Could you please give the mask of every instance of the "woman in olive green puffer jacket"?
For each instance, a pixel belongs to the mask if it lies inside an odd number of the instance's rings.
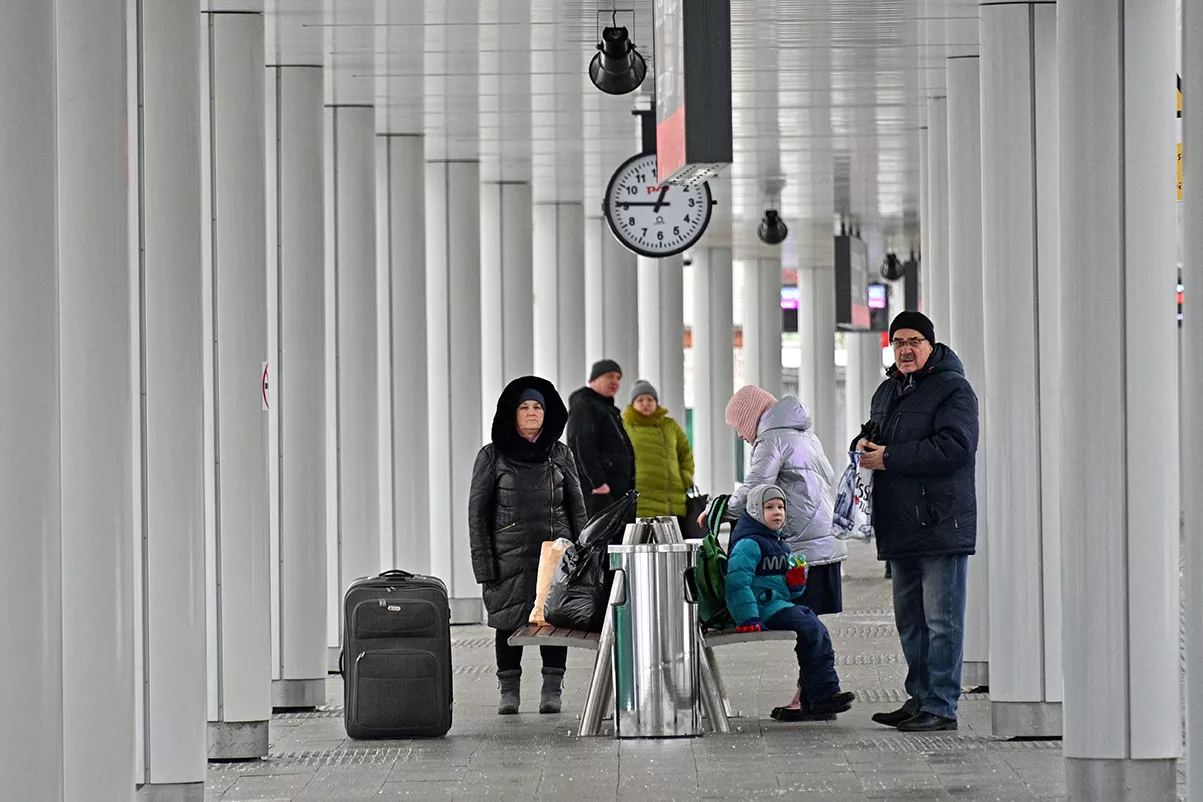
[[[694,459],[686,434],[664,407],[660,407],[656,390],[648,381],[641,380],[636,382],[631,391],[631,403],[623,413],[623,423],[635,451],[635,487],[639,494],[637,513],[639,517],[668,516],[684,516],[686,511],[686,492],[693,485]]]

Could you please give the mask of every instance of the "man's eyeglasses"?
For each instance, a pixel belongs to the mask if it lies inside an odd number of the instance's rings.
[[[895,339],[891,341],[891,346],[896,350],[906,346],[916,350],[922,343],[926,342],[926,338],[909,338],[907,339]]]

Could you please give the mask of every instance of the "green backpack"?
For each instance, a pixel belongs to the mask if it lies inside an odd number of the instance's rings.
[[[729,499],[728,495],[719,495],[712,501],[706,520],[707,532],[696,555],[695,577],[699,595],[699,619],[705,629],[731,629],[736,625],[727,609],[726,594],[727,555],[719,543],[718,533]]]

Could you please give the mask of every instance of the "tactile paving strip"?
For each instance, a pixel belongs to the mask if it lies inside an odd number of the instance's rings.
[[[839,626],[829,629],[830,636],[837,638],[897,638],[897,630],[895,626],[886,624],[855,624],[853,625]]]
[[[897,653],[883,653],[879,654],[836,654],[836,664],[846,666],[887,665],[897,665],[905,662],[903,656]]]
[[[272,720],[287,721],[339,718],[343,717],[343,705],[325,706],[313,710],[293,711],[273,714]]]
[[[985,736],[967,735],[963,736],[921,735],[898,734],[887,738],[872,738],[855,741],[841,746],[845,751],[858,750],[916,753],[997,750],[1060,750],[1063,746],[1061,740],[1035,740],[1013,741]]]
[[[460,648],[482,648],[493,647],[496,639],[492,637],[479,637],[475,638],[452,639],[452,646]]]
[[[274,763],[292,766],[313,767],[348,767],[390,765],[407,756],[411,750],[407,748],[363,746],[351,749],[311,750],[271,754],[267,758]]]
[[[859,607],[856,609],[845,610],[837,616],[842,618],[847,617],[894,617],[894,610],[892,606],[886,606],[884,607]]]
[[[852,690],[857,696],[858,701],[871,704],[888,703],[905,703],[910,696],[902,689],[890,689],[874,688],[870,689],[846,688],[844,690]],[[961,701],[989,699],[989,695],[983,692],[963,691],[960,696]]]

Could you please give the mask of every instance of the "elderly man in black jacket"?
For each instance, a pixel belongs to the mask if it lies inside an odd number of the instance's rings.
[[[896,362],[872,399],[871,420],[877,434],[872,440],[861,439],[856,446],[864,452],[861,466],[874,470],[873,521],[879,559],[889,561],[892,572],[895,617],[908,669],[905,686],[910,698],[900,710],[873,715],[873,721],[905,731],[956,730],[957,704],[961,688],[967,561],[976,546],[975,456],[979,437],[978,402],[957,355],[947,346],[936,342],[932,321],[917,311],[900,312],[889,327]]]
[[[634,488],[635,454],[622,422],[621,414],[614,401],[620,387],[622,374],[620,366],[614,360],[602,359],[592,366],[589,385],[574,392],[570,398],[567,432],[568,445],[575,456],[589,518]]]

